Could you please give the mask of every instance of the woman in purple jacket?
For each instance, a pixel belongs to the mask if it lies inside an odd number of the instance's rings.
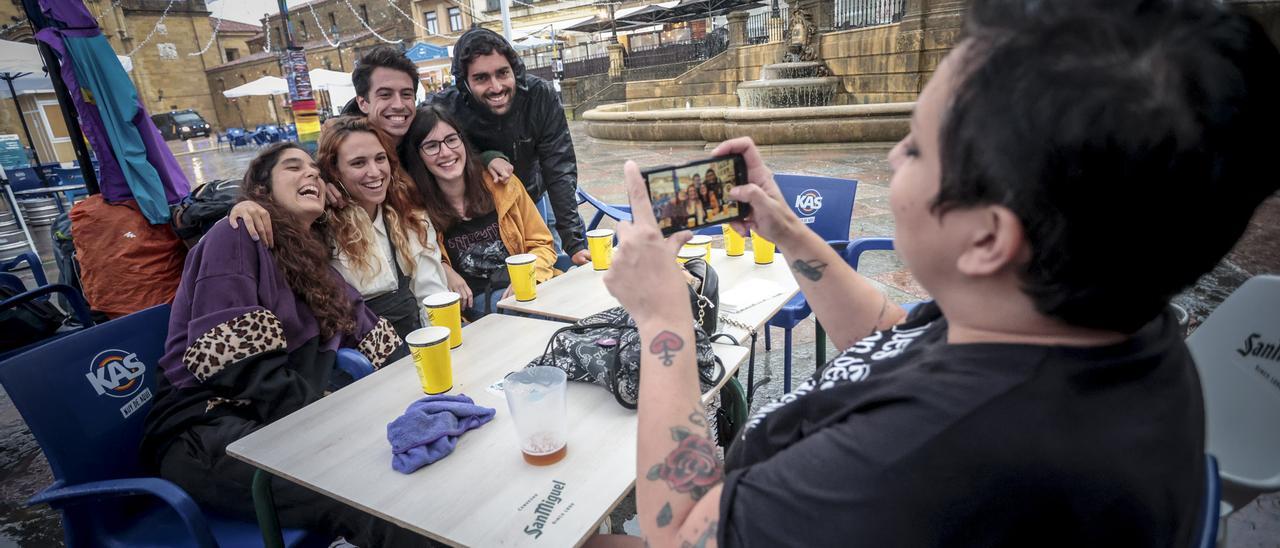
[[[254,520],[250,486],[254,468],[225,454],[226,445],[320,398],[331,384],[338,347],[358,348],[378,368],[403,355],[402,343],[390,324],[370,311],[358,295],[329,265],[330,252],[325,240],[325,187],[313,158],[295,143],[279,143],[264,150],[250,164],[242,187],[246,198],[268,210],[275,227],[275,248],[270,249],[220,220],[190,252],[173,305],[156,401],[148,419],[142,452],[159,474],[183,488],[207,510],[248,520]],[[411,533],[285,480],[272,483],[282,525],[328,532],[368,547],[419,543]]]

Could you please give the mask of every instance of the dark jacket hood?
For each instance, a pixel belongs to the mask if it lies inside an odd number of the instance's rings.
[[[451,69],[455,85],[467,100],[471,101],[471,93],[467,84],[466,70],[462,62],[463,53],[467,50],[469,45],[480,36],[489,35],[507,43],[514,55],[507,56],[515,75],[517,88],[521,91],[527,91],[528,87],[526,80],[526,69],[525,65],[513,46],[499,34],[486,28],[476,27],[465,32],[457,41],[454,47]]]
[[[358,106],[357,100],[354,96],[346,103],[341,111],[341,115],[358,116],[365,116],[365,114]]]

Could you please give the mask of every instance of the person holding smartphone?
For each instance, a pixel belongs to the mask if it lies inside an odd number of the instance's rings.
[[[639,169],[629,161],[624,169],[634,221],[618,225],[619,245],[603,281],[637,324],[642,345],[636,489],[640,528],[645,538],[595,537],[589,546],[947,546],[1193,546],[1204,498],[1204,409],[1195,369],[1168,300],[1217,264],[1243,233],[1255,208],[1280,188],[1280,179],[1256,175],[1270,171],[1272,133],[1280,122],[1280,54],[1258,23],[1210,0],[1015,1],[977,0],[970,5],[965,37],[941,64],[918,98],[909,133],[888,155],[893,172],[889,196],[898,254],[933,299],[907,315],[794,215],[750,138],[727,140],[713,154],[741,153],[748,177],[730,196],[752,207],[738,232],[753,229],[782,248],[803,293],[841,353],[791,393],[763,406],[745,423],[720,463],[699,403],[691,315],[675,255],[690,233],[664,238],[656,225]],[[1201,223],[1188,223],[1178,213],[1194,198]]]

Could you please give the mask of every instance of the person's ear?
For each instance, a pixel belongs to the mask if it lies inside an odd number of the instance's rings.
[[[356,98],[356,102],[358,107],[365,116],[369,114],[370,107],[370,103],[365,97],[357,95]]]
[[[966,235],[962,241],[964,248],[957,257],[956,267],[961,273],[971,276],[989,276],[997,274],[1011,265],[1027,260],[1030,252],[1021,220],[1007,207],[991,205],[947,213],[956,216],[952,224]]]

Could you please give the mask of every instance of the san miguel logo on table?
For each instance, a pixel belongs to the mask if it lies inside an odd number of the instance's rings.
[[[1269,340],[1259,333],[1252,333],[1243,339],[1240,347],[1234,350],[1243,358],[1251,357],[1274,362],[1278,365],[1259,363],[1253,363],[1253,370],[1276,389],[1280,389],[1280,340]]]
[[[794,204],[796,209],[804,218],[801,219],[804,224],[811,224],[814,220],[813,216],[822,206],[823,197],[816,189],[806,189],[797,196]]]
[[[120,409],[122,414],[126,418],[151,399],[151,391],[144,387],[145,364],[138,359],[137,354],[121,350],[111,349],[100,352],[91,362],[85,377],[98,395],[116,398],[132,398]]]
[[[538,539],[542,534],[544,528],[548,525],[548,521],[553,524],[560,518],[551,521],[551,516],[557,505],[563,501],[562,496],[566,483],[552,479],[552,485],[550,493],[539,502],[534,510],[534,521],[523,529],[524,533]],[[574,504],[570,503],[565,512],[572,508]]]

